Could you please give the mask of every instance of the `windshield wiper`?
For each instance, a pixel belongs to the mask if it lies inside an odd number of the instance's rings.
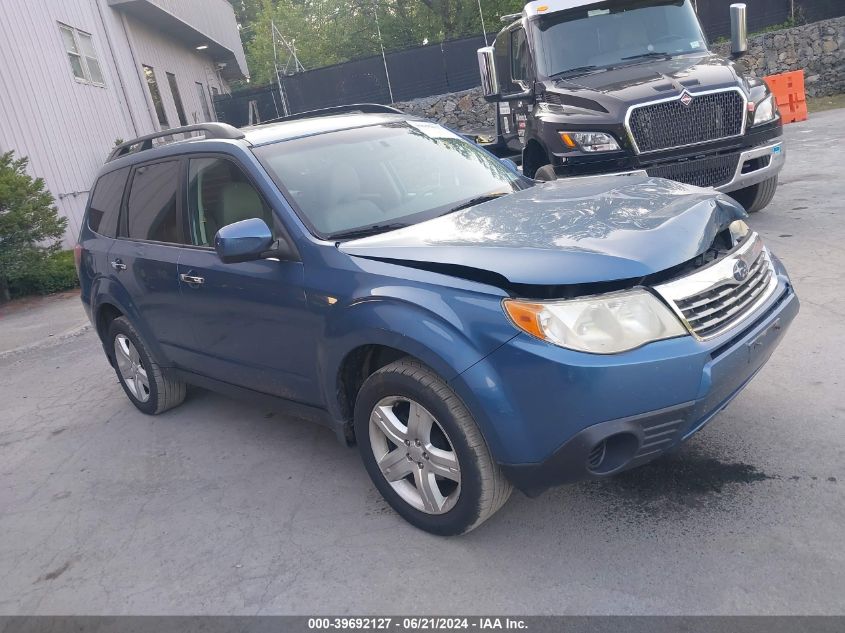
[[[328,235],[327,239],[331,240],[350,239],[366,237],[410,226],[406,223],[388,223],[386,224],[378,224],[341,231],[336,232]]]
[[[568,69],[555,73],[550,77],[554,78],[558,77],[571,75],[576,74],[585,74],[591,71],[606,70],[606,68],[595,65],[585,65],[587,66],[582,66]]]
[[[469,207],[477,205],[508,195],[513,192],[497,192],[495,193],[487,194],[473,198],[458,205],[453,207],[441,214],[443,216]]]
[[[653,51],[639,54],[625,57],[623,57],[622,60],[647,59],[647,58],[658,59],[665,59],[667,60],[672,58],[672,55],[666,52],[655,52]]]

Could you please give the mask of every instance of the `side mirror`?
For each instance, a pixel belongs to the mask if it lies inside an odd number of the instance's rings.
[[[481,77],[481,83],[483,94],[486,99],[494,99],[498,97],[500,90],[495,66],[494,49],[491,45],[477,49],[477,55]]]
[[[272,249],[274,245],[274,239],[271,230],[264,221],[258,218],[253,218],[229,224],[223,227],[216,233],[214,240],[215,249],[220,260],[225,263],[236,263],[261,259],[264,253]]]
[[[748,49],[746,5],[743,3],[730,4],[731,38],[731,54],[736,57],[745,53]]]

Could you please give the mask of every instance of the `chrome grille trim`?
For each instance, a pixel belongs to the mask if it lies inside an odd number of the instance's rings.
[[[745,134],[748,116],[748,98],[739,87],[695,92],[684,90],[681,94],[634,105],[629,107],[625,116],[624,125],[636,154],[643,154],[669,150],[685,147],[692,147],[720,140],[739,137]],[[676,145],[646,149],[641,149],[634,134],[631,124],[631,118],[636,110],[670,102],[679,102],[685,92],[694,98],[710,95],[729,92],[735,92],[741,97],[742,103],[740,115],[741,125],[739,133],[712,138],[691,143],[683,143]]]
[[[761,305],[772,296],[777,286],[777,277],[769,254],[758,234],[753,232],[734,253],[687,276],[657,286],[653,289],[664,298],[690,332],[699,340],[706,340],[716,337],[738,325],[754,314]],[[738,282],[733,275],[734,267],[739,260],[745,263],[749,271],[747,277]]]

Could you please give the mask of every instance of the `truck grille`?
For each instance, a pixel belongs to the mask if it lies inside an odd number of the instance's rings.
[[[700,95],[691,94],[692,99],[689,105],[684,105],[680,99],[638,106],[632,109],[629,120],[629,129],[640,153],[681,147],[736,136],[742,133],[745,114],[745,102],[740,93],[734,90]]]
[[[701,339],[711,338],[734,326],[754,312],[774,291],[777,284],[772,263],[759,237],[755,233],[736,253],[683,278],[655,287],[656,291],[672,303],[691,331]],[[742,270],[747,270],[747,276],[741,277]]]
[[[646,170],[649,176],[665,178],[700,187],[715,187],[725,184],[731,180],[735,174],[740,154],[736,153],[667,164],[651,167]]]

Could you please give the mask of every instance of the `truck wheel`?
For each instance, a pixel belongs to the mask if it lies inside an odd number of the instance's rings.
[[[153,358],[137,331],[124,316],[114,320],[109,328],[108,339],[111,347],[110,352],[119,381],[129,399],[142,413],[155,415],[177,406],[184,401],[186,394],[186,383],[174,379],[167,369],[161,368]]]
[[[474,529],[498,510],[509,498],[512,488],[491,456],[479,429],[468,410],[450,387],[433,371],[419,362],[406,357],[377,371],[366,380],[357,397],[354,416],[355,434],[364,465],[377,489],[398,514],[416,527],[437,535],[458,535]]]
[[[535,172],[534,179],[538,181],[552,181],[558,179],[554,169],[552,165],[548,164],[541,167]]]
[[[778,176],[774,177],[754,185],[727,194],[738,202],[745,208],[748,213],[754,213],[759,211],[766,207],[772,200],[777,188],[778,180]]]

